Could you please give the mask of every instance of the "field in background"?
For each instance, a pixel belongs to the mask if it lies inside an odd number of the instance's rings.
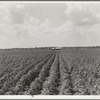
[[[6,50],[1,49],[0,52],[0,95],[99,95],[100,93],[100,48],[64,48],[60,49],[54,48],[53,49],[49,48],[40,48],[42,49],[37,48],[33,49],[32,48],[28,49],[4,49]]]

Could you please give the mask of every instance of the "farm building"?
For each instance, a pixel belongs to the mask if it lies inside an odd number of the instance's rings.
[[[53,47],[50,49],[55,50],[61,50],[61,47]]]

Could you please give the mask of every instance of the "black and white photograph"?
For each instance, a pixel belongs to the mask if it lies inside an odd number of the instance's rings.
[[[12,2],[0,2],[0,95],[32,95],[30,96],[39,95],[43,96],[50,95],[58,95],[62,96],[83,95],[81,96],[90,95],[100,95],[100,2],[42,2]]]

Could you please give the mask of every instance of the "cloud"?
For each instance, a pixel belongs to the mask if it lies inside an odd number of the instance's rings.
[[[67,4],[67,8],[65,12],[67,21],[58,27],[54,28],[51,28],[50,26],[51,22],[50,17],[49,19],[46,15],[45,19],[41,21],[41,20],[34,16],[29,14],[28,11],[23,11],[26,9],[24,4],[1,4],[0,7],[0,48],[21,47],[25,47],[44,46],[67,46],[90,45],[94,44],[92,45],[100,44],[99,39],[100,26],[99,19],[100,14],[96,12],[95,11],[89,4],[89,6],[86,4]],[[59,13],[59,16],[62,15],[62,13]],[[43,17],[45,15],[44,13]],[[54,24],[56,22],[55,20]],[[42,17],[42,14],[41,15]],[[57,18],[57,15],[56,16]]]
[[[93,4],[96,6],[92,7],[94,6],[90,4],[86,4],[82,3],[81,4],[77,3],[78,4],[72,3],[68,4],[67,2],[67,7],[65,11],[63,12],[66,14],[66,18],[70,19],[64,23],[64,24],[57,28],[56,28],[53,30],[55,34],[59,33],[59,37],[62,39],[60,40],[65,42],[64,44],[68,46],[87,46],[100,45],[100,27],[99,29],[100,25],[100,20],[99,15],[100,17],[100,12],[97,12],[96,4]],[[98,7],[99,9],[100,7],[100,6]]]
[[[25,11],[25,13],[23,12],[24,6],[25,5],[17,4],[0,4],[0,20],[1,18],[0,23],[0,48],[9,47],[7,48],[14,47],[34,47],[34,46],[39,44],[39,40],[40,41],[44,42],[43,41],[44,38],[48,38],[50,37],[47,35],[45,34],[50,33],[49,24],[49,19],[47,18],[42,22],[38,19],[33,16],[31,16],[27,13]]]
[[[100,21],[98,17],[97,16],[97,15],[90,6],[87,5],[89,4],[80,3],[82,4],[76,3],[78,4],[72,3],[71,4],[67,4],[67,8],[65,12],[64,10],[64,12],[74,25],[79,26],[84,26],[91,25],[89,26],[94,25],[100,23]]]

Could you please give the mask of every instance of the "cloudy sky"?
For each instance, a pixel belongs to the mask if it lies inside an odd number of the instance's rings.
[[[0,3],[0,48],[13,48],[17,47],[22,48],[40,46],[95,46],[100,45],[100,3]]]

